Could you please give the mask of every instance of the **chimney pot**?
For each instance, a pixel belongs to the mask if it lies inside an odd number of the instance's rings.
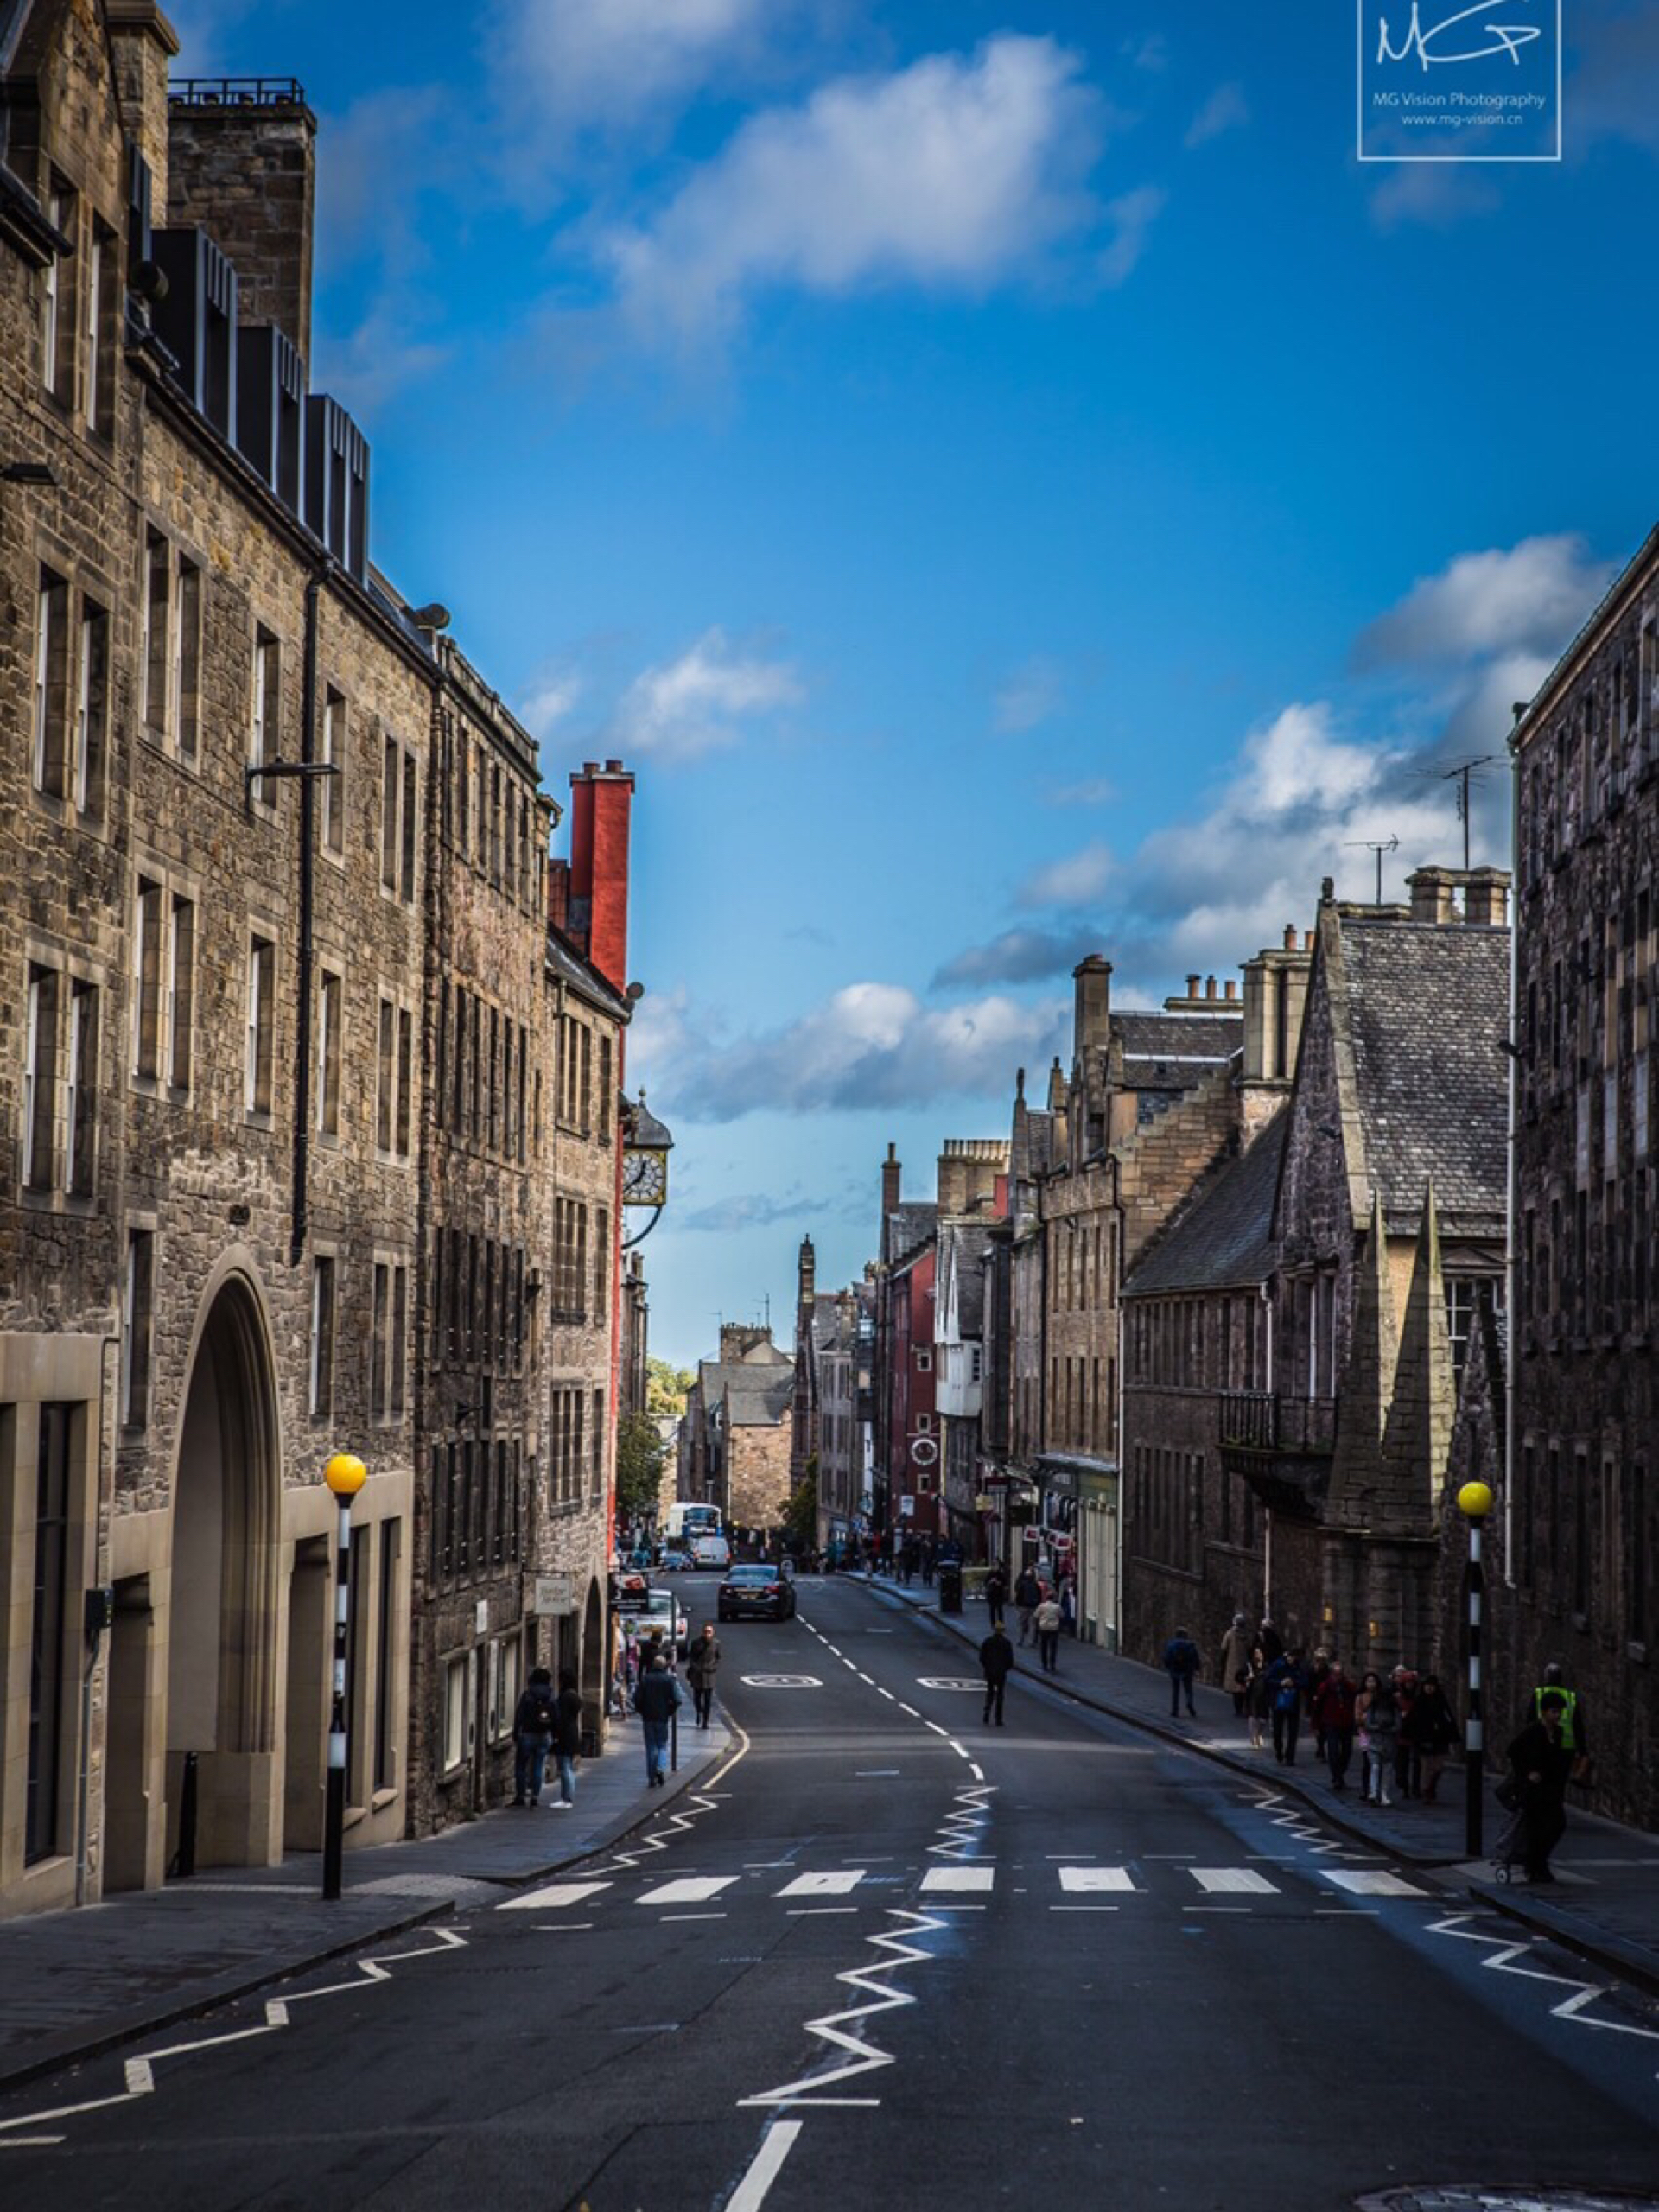
[[[1294,924],[1286,925],[1283,937],[1283,949],[1287,951],[1294,951],[1297,949],[1298,935]]]
[[[1212,975],[1206,977],[1205,995],[1207,1000],[1214,1000],[1217,995],[1217,978]]]
[[[606,760],[605,766],[607,772],[613,773],[621,772],[623,762],[619,759],[613,759]]]
[[[1237,988],[1236,980],[1230,978],[1225,982],[1224,994],[1224,999],[1230,1001],[1236,1000]]]
[[[1198,973],[1189,973],[1186,979],[1188,998],[1194,998],[1198,996],[1200,980]]]
[[[1302,950],[1310,951],[1313,949],[1314,934],[1312,929],[1303,931],[1302,943]]]

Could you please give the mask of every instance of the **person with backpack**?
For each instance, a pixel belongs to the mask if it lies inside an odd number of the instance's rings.
[[[560,1784],[560,1798],[550,1809],[570,1809],[575,1804],[575,1761],[581,1750],[582,1705],[574,1671],[567,1668],[559,1674],[559,1691],[556,1705],[553,1749]]]
[[[550,1675],[546,1668],[534,1668],[518,1701],[513,1726],[515,1750],[515,1795],[512,1802],[517,1807],[539,1805],[547,1761],[555,1734],[556,1713]]]
[[[1058,1672],[1058,1650],[1063,1616],[1059,1599],[1046,1587],[1033,1615],[1033,1625],[1036,1630],[1040,1665],[1045,1672]],[[1001,1627],[1001,1614],[999,1610],[996,1624]]]
[[[1440,1778],[1459,1735],[1456,1717],[1436,1675],[1425,1674],[1402,1725],[1402,1737],[1408,1742],[1418,1757],[1421,1797],[1425,1802],[1435,1802]]]
[[[1179,1626],[1165,1649],[1163,1662],[1170,1678],[1172,1702],[1171,1718],[1179,1718],[1180,1701],[1184,1694],[1188,1717],[1197,1718],[1192,1687],[1201,1662],[1198,1646],[1185,1629]]]
[[[671,1723],[685,1700],[678,1679],[669,1670],[665,1658],[659,1654],[652,1659],[650,1669],[640,1682],[635,1696],[635,1708],[641,1719],[646,1758],[648,1786],[659,1788],[666,1783]]]
[[[1268,1669],[1273,1743],[1277,1764],[1294,1766],[1300,1725],[1302,1705],[1307,1682],[1300,1649],[1290,1649],[1272,1663]]]
[[[1338,1658],[1331,1656],[1325,1673],[1313,1697],[1312,1714],[1321,1739],[1334,1790],[1344,1790],[1355,1741],[1356,1688]]]
[[[1033,1623],[1036,1609],[1041,1601],[1042,1591],[1035,1573],[1028,1563],[1022,1567],[1014,1586],[1014,1601],[1019,1613],[1019,1629],[1018,1642],[1022,1647],[1033,1640]]]

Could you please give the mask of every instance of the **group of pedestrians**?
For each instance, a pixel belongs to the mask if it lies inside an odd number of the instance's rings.
[[[561,1670],[556,1694],[549,1669],[538,1667],[532,1671],[516,1707],[513,1731],[515,1751],[515,1807],[540,1807],[548,1760],[556,1759],[561,1795],[547,1809],[569,1809],[575,1800],[575,1761],[581,1749],[582,1704],[573,1670]],[[620,1716],[632,1710],[640,1719],[645,1745],[648,1787],[665,1786],[674,1719],[686,1700],[660,1630],[653,1630],[644,1643],[620,1650],[612,1694]],[[690,1651],[686,1669],[697,1726],[709,1726],[721,1652],[714,1625],[706,1623]]]

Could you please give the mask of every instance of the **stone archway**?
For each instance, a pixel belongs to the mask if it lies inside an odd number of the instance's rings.
[[[274,1378],[264,1315],[251,1282],[234,1274],[218,1289],[200,1328],[185,1399],[174,1483],[167,1683],[168,1847],[169,1864],[178,1847],[187,1753],[196,1755],[196,1865],[269,1863],[280,1850],[280,1785],[276,1754],[277,1555],[280,1460]]]

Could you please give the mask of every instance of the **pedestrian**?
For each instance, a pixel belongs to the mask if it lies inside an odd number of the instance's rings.
[[[1537,1697],[1538,1713],[1510,1745],[1510,1787],[1516,1796],[1526,1875],[1531,1883],[1548,1884],[1554,1881],[1548,1860],[1566,1826],[1565,1796],[1575,1756],[1563,1740],[1569,1710],[1565,1691],[1551,1686],[1541,1686]]]
[[[1028,1563],[1022,1567],[1014,1586],[1014,1600],[1019,1614],[1019,1643],[1023,1646],[1031,1642],[1033,1617],[1042,1596],[1041,1589],[1032,1567]]]
[[[574,1670],[561,1669],[556,1713],[553,1747],[560,1783],[560,1799],[550,1809],[569,1809],[575,1805],[575,1763],[581,1748],[582,1707]]]
[[[1268,1675],[1271,1698],[1271,1725],[1275,1760],[1283,1766],[1294,1765],[1306,1679],[1299,1649],[1292,1649],[1268,1668]]]
[[[1395,1744],[1394,1776],[1396,1796],[1403,1802],[1420,1797],[1421,1789],[1420,1751],[1406,1728],[1419,1690],[1419,1678],[1415,1671],[1402,1663],[1394,1669],[1390,1679],[1400,1718]]]
[[[1272,1688],[1270,1683],[1268,1662],[1262,1647],[1258,1643],[1253,1650],[1247,1666],[1246,1707],[1249,1721],[1251,1749],[1263,1750],[1272,1708]]]
[[[1008,1592],[1007,1576],[1000,1564],[994,1562],[984,1580],[984,1592],[992,1626],[1001,1624]]]
[[[664,1786],[665,1783],[671,1722],[684,1702],[681,1684],[669,1669],[665,1658],[658,1652],[636,1691],[635,1707],[640,1717],[645,1739],[648,1786]]]
[[[1233,1696],[1235,1714],[1241,1718],[1244,1717],[1252,1646],[1243,1612],[1236,1612],[1222,1643],[1217,1680]]]
[[[1356,1688],[1338,1659],[1333,1656],[1329,1659],[1324,1677],[1314,1696],[1312,1713],[1320,1736],[1334,1790],[1344,1790],[1354,1745]]]
[[[1570,1778],[1576,1783],[1587,1783],[1592,1777],[1586,1707],[1579,1693],[1567,1685],[1565,1668],[1560,1661],[1552,1661],[1544,1667],[1542,1681],[1531,1693],[1522,1722],[1541,1718],[1542,1699],[1552,1693],[1562,1700],[1561,1744],[1573,1758],[1574,1770]]]
[[[687,1678],[692,1691],[696,1719],[699,1726],[706,1726],[710,1719],[715,1675],[720,1663],[721,1653],[713,1624],[705,1622],[699,1637],[692,1646],[687,1666]]]
[[[924,1587],[934,1587],[937,1562],[937,1547],[932,1538],[928,1538],[924,1541],[921,1550],[921,1571]]]
[[[1171,1718],[1179,1718],[1181,1699],[1184,1694],[1188,1715],[1196,1718],[1192,1686],[1201,1663],[1198,1646],[1184,1627],[1177,1627],[1164,1652],[1163,1662],[1169,1675],[1172,1698]]]
[[[1364,1676],[1355,1709],[1357,1734],[1363,1753],[1363,1796],[1366,1801],[1382,1808],[1393,1805],[1388,1785],[1393,1777],[1401,1715],[1391,1683],[1371,1670]]]
[[[1402,1724],[1402,1738],[1408,1739],[1417,1758],[1422,1800],[1427,1802],[1435,1802],[1440,1778],[1457,1738],[1456,1717],[1436,1675],[1423,1675],[1409,1709]]]
[[[983,1724],[1004,1725],[1004,1699],[1007,1676],[1014,1666],[1014,1648],[1001,1620],[994,1624],[978,1649],[985,1685]]]
[[[533,1669],[518,1701],[513,1725],[515,1751],[515,1794],[512,1802],[515,1807],[538,1806],[547,1761],[555,1731],[556,1703],[549,1670],[539,1667]]]
[[[1326,1763],[1326,1753],[1323,1728],[1319,1718],[1318,1695],[1331,1669],[1331,1657],[1326,1647],[1315,1647],[1307,1676],[1305,1701],[1307,1712],[1313,1723],[1315,1757],[1319,1763]]]
[[[1270,1618],[1264,1616],[1261,1622],[1256,1639],[1266,1652],[1269,1664],[1282,1656],[1286,1648],[1283,1638]]]
[[[1033,1614],[1033,1625],[1036,1631],[1040,1664],[1045,1672],[1058,1672],[1058,1651],[1063,1611],[1058,1599],[1051,1592],[1046,1592]],[[996,1625],[1001,1626],[1001,1616],[1000,1607],[996,1618]]]
[[[900,1557],[900,1572],[903,1586],[909,1587],[912,1583],[920,1564],[920,1547],[914,1537],[906,1540],[902,1548]]]

